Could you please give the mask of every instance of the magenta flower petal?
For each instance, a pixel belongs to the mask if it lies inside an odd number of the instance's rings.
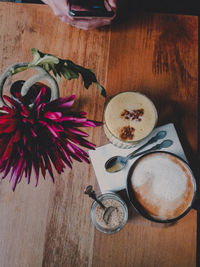
[[[4,106],[1,108],[1,109],[5,111],[11,115],[14,115],[15,113],[15,112],[12,108]]]
[[[11,155],[13,147],[13,138],[11,138],[2,156],[2,160],[7,160]]]
[[[85,122],[83,123],[87,122],[87,119],[85,118],[69,117],[66,116],[61,118],[60,117],[59,122],[65,122],[70,121],[76,123],[81,123]]]
[[[85,156],[85,157],[89,157],[88,153],[83,150],[82,149],[78,147],[73,144],[71,144],[73,148],[75,148],[76,151],[81,152],[79,153]]]
[[[49,126],[51,125],[46,125],[46,126],[54,137],[57,137],[55,138],[59,137],[57,133],[54,131],[53,127]]]
[[[66,146],[69,150],[71,152],[74,154],[75,154],[75,151],[70,143],[68,142]]]
[[[12,139],[13,143],[16,143],[20,141],[21,135],[20,131],[21,130],[17,129],[13,137],[13,141]]]
[[[11,98],[5,95],[3,97],[5,101],[11,104],[11,106],[16,107],[20,105],[18,102]]]
[[[44,116],[45,118],[53,120],[57,120],[62,117],[62,113],[60,112],[46,112]]]
[[[61,156],[63,160],[67,165],[68,167],[72,169],[72,163],[71,165],[72,161],[70,157],[62,147],[60,147],[61,155]]]
[[[28,106],[22,98],[18,98],[18,101],[4,95],[5,101],[11,105],[9,107],[3,106],[0,110],[0,171],[3,179],[10,174],[9,181],[12,181],[12,187],[14,191],[21,180],[24,173],[28,183],[30,183],[32,169],[35,177],[35,184],[37,187],[40,172],[45,179],[47,171],[54,183],[54,178],[52,164],[59,175],[63,172],[66,166],[72,168],[73,159],[81,162],[83,161],[89,163],[89,154],[80,147],[94,149],[95,145],[85,139],[89,135],[78,128],[81,127],[95,127],[102,124],[94,121],[87,120],[85,111],[77,112],[73,112],[71,109],[75,99],[75,95],[63,98],[59,98],[50,102],[46,102],[46,88],[42,86],[41,90],[36,92],[32,105]]]
[[[45,166],[42,156],[40,159],[40,166],[42,174],[45,180],[46,173]]]
[[[94,122],[90,121],[87,121],[83,123],[83,126],[88,127],[96,127],[96,124]]]
[[[67,131],[77,135],[82,135],[80,136],[88,137],[88,134],[80,130],[73,128],[68,128]]]
[[[55,109],[64,108],[68,108],[72,106],[74,102],[74,100],[76,96],[74,95],[64,98],[59,98],[55,100],[48,103],[47,103],[46,107],[49,109],[50,108],[52,109],[57,108]]]
[[[55,182],[54,179],[54,177],[51,164],[49,159],[47,155],[45,153],[43,156],[45,164],[45,169],[47,169],[49,173],[53,183]]]

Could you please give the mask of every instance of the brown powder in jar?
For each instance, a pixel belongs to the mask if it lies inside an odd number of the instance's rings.
[[[117,201],[112,199],[106,199],[101,202],[107,207],[108,207],[112,206],[116,208],[110,215],[107,224],[103,219],[104,209],[99,205],[97,205],[95,212],[95,217],[96,221],[102,228],[109,229],[113,229],[120,225],[123,221],[124,217],[124,211],[121,204]]]

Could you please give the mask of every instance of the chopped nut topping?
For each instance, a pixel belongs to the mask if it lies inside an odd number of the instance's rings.
[[[134,132],[135,130],[134,128],[129,126],[127,126],[123,127],[120,131],[120,138],[123,140],[132,140],[134,136]]]
[[[121,115],[121,117],[127,120],[131,120],[140,121],[142,120],[142,117],[144,113],[144,109],[142,107],[141,109],[133,110],[129,111],[125,109],[124,108],[124,112],[123,110],[120,115]]]

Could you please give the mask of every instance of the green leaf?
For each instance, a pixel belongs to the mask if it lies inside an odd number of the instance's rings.
[[[44,63],[46,64],[43,64],[45,70],[48,72],[50,71],[50,67],[48,63]]]
[[[31,49],[33,57],[33,61],[31,62],[34,66],[36,62],[40,59],[40,55],[38,51],[38,49],[34,48]]]
[[[57,70],[56,69],[55,65],[53,64],[49,64],[50,68],[50,70],[52,70],[55,77],[56,77]]]
[[[37,50],[39,49],[33,48],[32,49],[33,61],[28,65],[32,66],[36,66],[38,65],[42,67],[48,71],[48,73],[51,67],[46,65],[48,65],[48,64],[52,65],[57,64],[59,63],[59,59],[56,57],[52,55],[48,54],[44,54],[41,52]]]
[[[39,59],[36,63],[36,65],[49,64],[57,64],[59,63],[59,59],[54,56],[50,55],[45,55],[44,57]]]
[[[40,66],[46,70],[48,72],[52,71],[54,75],[58,81],[59,83],[61,80],[61,75],[63,75],[65,79],[69,80],[74,79],[79,77],[79,73],[81,75],[84,83],[84,86],[87,90],[93,82],[94,82],[100,91],[102,96],[106,97],[106,92],[104,87],[103,87],[99,84],[93,71],[76,64],[70,60],[66,60],[60,59],[50,54],[45,54],[35,48],[32,48],[33,60],[33,61],[29,63],[29,67],[36,66]]]
[[[97,87],[98,87],[102,96],[106,97],[106,92],[105,88],[101,86],[101,85],[97,82],[95,83]]]
[[[80,73],[83,79],[85,88],[88,89],[90,85],[94,82],[98,82],[97,81],[95,74],[90,70],[74,63],[73,62],[68,60],[67,62],[69,67],[76,72]]]
[[[67,79],[70,80],[76,78],[80,77],[79,76],[78,73],[75,72],[69,68],[65,66],[63,66],[61,70],[62,75]]]
[[[61,75],[58,73],[56,73],[56,78],[58,81],[59,84],[61,81]]]

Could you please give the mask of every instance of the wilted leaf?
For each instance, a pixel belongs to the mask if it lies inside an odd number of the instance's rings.
[[[76,64],[73,62],[69,60],[63,60],[58,58],[53,55],[49,54],[45,54],[41,52],[38,49],[34,48],[32,50],[33,57],[33,61],[28,65],[33,66],[40,66],[44,68],[48,72],[52,71],[59,83],[61,79],[61,74],[63,75],[65,79],[69,80],[74,79],[79,77],[79,73],[81,75],[84,83],[84,88],[88,89],[92,83],[95,83],[97,87],[98,87],[100,91],[102,96],[106,97],[106,92],[104,87],[103,87],[98,83],[95,75],[94,72],[89,69],[88,69]]]
[[[106,97],[106,92],[105,88],[101,86],[97,81],[96,84],[96,85],[99,89],[102,96]]]
[[[70,80],[74,78],[78,78],[79,75],[69,68],[65,66],[63,66],[61,70],[62,75],[67,79]]]

